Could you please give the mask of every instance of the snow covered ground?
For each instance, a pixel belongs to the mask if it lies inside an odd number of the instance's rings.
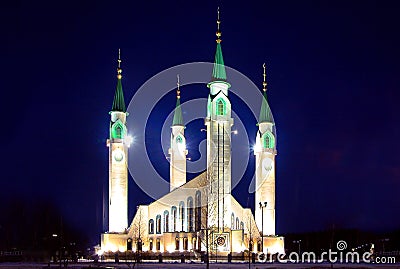
[[[117,264],[113,263],[101,263],[97,264],[89,263],[83,263],[69,264],[67,268],[74,269],[99,269],[100,267],[104,268],[127,269],[145,269],[149,268],[160,269],[173,269],[177,268],[186,269],[199,269],[206,268],[206,264],[196,263],[187,263],[183,264],[179,263],[142,263],[134,266],[130,264],[131,268],[125,263],[122,262]],[[325,268],[346,269],[356,268],[359,269],[378,268],[391,269],[400,269],[400,263],[383,265],[361,264],[334,264],[331,268],[331,264],[262,264],[258,263],[256,264],[251,264],[251,269],[287,269],[285,268],[294,269],[321,269]],[[49,268],[47,263],[0,263],[0,269],[45,269]],[[230,268],[237,269],[245,269],[249,268],[249,265],[245,263],[210,263],[210,269],[226,269]],[[51,264],[50,269],[56,269],[60,268],[58,264]]]

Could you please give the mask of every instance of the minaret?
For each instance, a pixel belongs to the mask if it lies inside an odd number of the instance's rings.
[[[184,135],[184,131],[185,127],[183,123],[182,113],[180,103],[180,91],[179,74],[177,77],[177,98],[176,105],[174,113],[171,136],[170,149],[169,147],[170,163],[170,191],[171,191],[186,183],[186,156],[188,152],[186,148],[186,140]]]
[[[276,140],[273,128],[274,124],[273,118],[267,100],[267,94],[266,96],[267,87],[265,67],[265,62],[263,66],[264,71],[263,76],[263,96],[256,138],[256,144],[254,148],[254,153],[256,157],[256,169],[255,167],[256,181],[255,208],[255,216],[258,229],[265,235],[275,235],[275,170]]]
[[[126,117],[127,115],[121,81],[122,77],[121,61],[120,56],[120,51],[119,49],[117,75],[117,86],[114,97],[112,108],[109,114],[111,115],[110,128],[110,134],[107,144],[109,148],[109,224],[108,231],[120,233],[125,231],[128,225],[128,185],[128,174],[127,165],[128,149],[129,145],[127,139]]]
[[[215,215],[209,219],[208,226],[214,226],[221,230],[226,226],[230,226],[230,211],[231,175],[231,127],[233,124],[233,120],[231,117],[231,104],[228,95],[228,89],[231,87],[226,78],[226,72],[223,59],[221,45],[221,35],[220,28],[219,7],[218,9],[216,51],[211,81],[207,86],[211,89],[208,97],[207,114],[205,120],[205,124],[207,128],[207,174],[210,185],[210,198],[216,202],[213,211]]]

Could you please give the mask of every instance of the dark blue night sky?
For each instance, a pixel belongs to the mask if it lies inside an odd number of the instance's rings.
[[[108,150],[105,144],[108,134],[109,116],[116,84],[116,62],[118,47],[122,50],[123,87],[127,103],[142,84],[155,74],[174,65],[198,61],[213,61],[215,51],[216,9],[220,5],[222,20],[222,47],[225,63],[243,73],[261,87],[263,61],[268,65],[268,96],[278,130],[277,183],[277,230],[279,234],[322,230],[334,224],[338,227],[377,231],[389,231],[400,227],[400,122],[398,118],[400,114],[400,64],[399,5],[394,1],[249,1],[239,3],[205,1],[144,1],[140,3],[120,1],[114,3],[59,1],[8,1],[0,6],[1,36],[1,109],[3,117],[0,202],[6,211],[16,203],[31,204],[33,213],[42,201],[53,206],[62,216],[64,225],[69,225],[87,236],[92,244],[98,243],[102,229],[102,194],[108,179]],[[198,144],[206,135],[197,131],[204,125],[200,120],[187,125],[187,137],[191,139],[189,151],[192,158],[199,158]],[[254,168],[252,158],[246,176],[232,192],[243,206],[252,205],[254,197],[248,194],[249,176]],[[154,111],[149,128],[156,129],[175,105],[173,92]],[[137,205],[153,201],[129,180],[130,220]],[[160,146],[153,149],[152,160],[163,175],[168,176],[168,164]],[[206,98],[208,89],[204,87],[186,87],[182,95],[182,102],[201,96]],[[243,116],[253,143],[256,130],[255,121],[243,107]],[[241,101],[232,97],[234,111],[241,112]],[[0,214],[0,234],[1,226],[7,216]]]

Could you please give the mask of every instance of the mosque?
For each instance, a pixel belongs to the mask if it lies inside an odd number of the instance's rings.
[[[180,102],[180,91],[178,82],[176,105],[171,130],[171,136],[169,152],[170,162],[170,193],[147,205],[139,205],[132,221],[128,224],[128,176],[127,161],[129,145],[126,124],[127,115],[122,86],[122,73],[119,56],[117,72],[117,85],[111,111],[110,134],[107,144],[109,151],[109,188],[108,211],[108,231],[101,235],[100,252],[112,252],[139,251],[160,254],[189,252],[204,253],[218,253],[218,255],[225,255],[247,251],[273,254],[284,253],[284,238],[276,235],[275,226],[275,174],[276,136],[273,118],[267,100],[267,86],[264,66],[263,96],[254,151],[256,164],[255,169],[256,187],[254,216],[250,208],[243,208],[231,194],[231,129],[234,123],[231,114],[232,109],[229,94],[230,83],[227,79],[222,52],[219,12],[218,11],[216,50],[211,80],[207,85],[209,92],[205,118],[205,123],[207,134],[207,167],[204,172],[188,182],[186,178],[186,156],[188,152],[186,148],[185,129]]]

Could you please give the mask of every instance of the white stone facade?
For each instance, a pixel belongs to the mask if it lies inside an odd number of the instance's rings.
[[[231,113],[232,107],[228,96],[230,85],[226,80],[226,74],[222,54],[220,40],[221,33],[217,31],[217,49],[212,82],[208,83],[209,92],[205,122],[207,134],[207,166],[204,172],[188,182],[186,178],[186,139],[184,133],[185,128],[181,114],[177,114],[176,120],[171,129],[171,139],[169,151],[170,163],[170,192],[148,205],[137,206],[137,211],[129,227],[127,220],[128,205],[127,192],[127,148],[122,137],[118,137],[118,130],[126,132],[126,112],[111,112],[110,139],[106,142],[109,147],[109,231],[101,235],[101,251],[117,251],[138,250],[153,253],[206,252],[224,255],[231,253],[242,253],[246,251],[270,253],[284,253],[284,238],[276,235],[275,226],[275,172],[276,136],[272,118],[259,123],[254,151],[256,157],[255,172],[256,183],[255,204],[255,218],[250,209],[242,207],[231,194],[231,170],[232,153],[231,129],[234,123]],[[181,113],[178,90],[176,111]]]
[[[186,140],[184,134],[185,126],[176,125],[171,127],[172,131],[171,132],[171,143],[170,141],[171,147],[169,148],[170,162],[170,191],[171,191],[181,186],[186,183],[186,156],[188,152],[186,148]]]
[[[255,205],[255,212],[257,227],[266,235],[275,235],[275,158],[276,154],[275,137],[272,127],[274,127],[272,123],[263,122],[259,124],[259,129],[256,136],[256,144],[254,151],[256,161],[255,170],[256,182]]]
[[[260,123],[256,138],[256,144],[254,151],[256,158],[256,196],[255,218],[250,209],[243,208],[231,194],[231,127],[233,123],[231,116],[231,105],[227,94],[229,83],[209,83],[210,93],[205,122],[207,129],[207,170],[203,173],[190,181],[186,182],[186,140],[184,136],[184,126],[173,126],[171,132],[171,145],[169,152],[171,158],[170,173],[171,188],[169,193],[148,205],[140,205],[131,224],[125,232],[109,233],[102,234],[101,251],[115,251],[138,250],[159,253],[168,253],[192,251],[197,252],[218,252],[220,256],[230,253],[240,253],[249,249],[254,252],[284,253],[284,239],[275,235],[275,157],[276,153],[275,136],[273,129],[273,123]],[[266,207],[261,209],[258,205],[259,202],[267,202]],[[112,171],[116,171],[115,165],[111,159],[110,164]],[[114,141],[110,148],[121,146]]]
[[[126,113],[120,112],[111,112],[110,137],[107,141],[107,145],[109,148],[109,199],[108,203],[109,215],[109,232],[124,232],[128,226],[128,190],[127,186],[128,182],[128,172],[127,168],[128,160],[128,148],[125,144],[123,138],[123,132],[126,132]],[[112,132],[117,126],[121,133],[121,137],[113,137]]]

